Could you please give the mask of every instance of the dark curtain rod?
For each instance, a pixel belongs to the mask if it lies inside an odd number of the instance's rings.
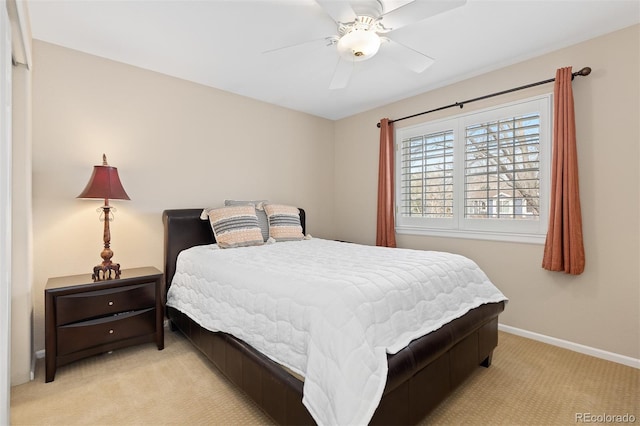
[[[454,107],[458,106],[462,109],[465,104],[509,93],[544,84],[555,81],[555,78],[545,80],[502,91],[467,100],[462,102],[458,102],[427,111],[422,112],[393,120],[389,120],[389,123],[392,123],[430,113]],[[585,67],[578,71],[573,73],[572,74],[572,79],[576,76],[588,76],[591,72],[591,67]],[[380,122],[378,122],[376,127],[380,128],[381,126]]]

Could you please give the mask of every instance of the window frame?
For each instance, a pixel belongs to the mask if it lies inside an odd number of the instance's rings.
[[[395,141],[395,213],[396,233],[403,234],[432,236],[544,244],[548,227],[551,171],[552,107],[552,93],[547,93],[536,96],[444,118],[395,129],[394,133]],[[540,117],[539,148],[539,215],[537,220],[528,220],[488,218],[484,219],[464,217],[465,187],[465,131],[468,126],[525,115],[530,113],[538,113]],[[436,218],[410,217],[401,215],[402,166],[402,141],[414,137],[421,136],[453,130],[454,140],[454,201],[452,218]]]

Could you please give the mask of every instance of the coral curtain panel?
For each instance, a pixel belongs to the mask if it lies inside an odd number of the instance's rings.
[[[576,275],[583,273],[585,262],[583,240],[581,210],[579,192],[578,167],[571,67],[557,69],[554,92],[554,118],[551,199],[549,226],[544,251],[542,268],[552,271],[563,271],[569,274]]]
[[[393,125],[387,118],[380,120],[380,144],[379,167],[378,192],[377,221],[377,225],[376,246],[396,247],[394,215],[394,146]]]

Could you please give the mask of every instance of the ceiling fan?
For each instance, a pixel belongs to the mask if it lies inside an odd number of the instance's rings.
[[[381,0],[315,0],[336,23],[338,34],[322,38],[327,46],[335,46],[340,56],[329,86],[330,89],[339,89],[347,86],[353,71],[354,63],[372,58],[381,49],[395,60],[416,73],[420,73],[433,64],[434,59],[423,53],[392,40],[388,35],[395,30],[444,12],[464,5],[467,0],[414,0],[386,13]]]

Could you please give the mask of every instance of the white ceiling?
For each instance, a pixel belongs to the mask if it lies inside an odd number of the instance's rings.
[[[28,0],[33,38],[122,62],[329,119],[339,119],[536,56],[640,22],[640,0],[468,0],[465,5],[391,32],[388,37],[436,59],[435,64],[420,74],[409,71],[385,55],[385,45],[373,59],[356,63],[349,85],[345,89],[329,90],[329,84],[339,57],[335,47],[318,43],[267,53],[262,52],[336,34],[336,24],[314,0]],[[409,0],[382,0],[387,11],[404,4]],[[579,69],[590,64],[557,64]]]

